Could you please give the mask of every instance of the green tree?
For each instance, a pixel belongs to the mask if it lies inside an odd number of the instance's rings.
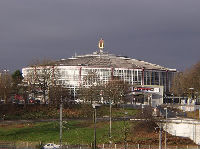
[[[21,71],[19,70],[17,70],[11,75],[12,79],[12,91],[14,94],[18,94],[21,87],[20,85],[22,84],[23,77]]]
[[[20,70],[16,70],[12,75],[12,77],[13,83],[18,84],[20,84],[21,83],[23,79],[22,72]]]

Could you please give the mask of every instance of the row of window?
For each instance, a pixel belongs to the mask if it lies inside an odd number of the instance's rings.
[[[64,85],[68,87],[83,85],[87,87],[92,85],[93,84],[99,82],[97,83],[106,84],[111,78],[112,74],[129,83],[129,84],[148,85],[162,85],[166,88],[170,88],[172,82],[173,72],[157,71],[145,70],[143,73],[141,69],[121,69],[117,68],[113,70],[113,73],[111,68],[81,68],[83,69],[75,68],[76,69],[70,68],[72,69],[58,69],[58,73],[57,74],[59,79],[58,83]],[[27,69],[27,71],[23,73],[27,75],[32,71],[36,71],[35,70]],[[40,73],[43,71],[37,68],[37,72]]]

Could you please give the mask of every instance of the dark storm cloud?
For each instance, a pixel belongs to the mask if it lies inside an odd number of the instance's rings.
[[[79,54],[91,53],[97,49],[97,42],[101,36],[104,38],[107,51],[111,53],[125,55],[133,58],[142,59],[154,63],[181,70],[185,69],[195,63],[199,60],[200,34],[200,0],[167,0],[163,1],[159,0],[99,0],[101,1],[93,0],[0,0],[0,68],[8,68],[12,70],[25,66],[34,59],[39,58],[39,59],[46,58],[57,59],[71,57],[75,52]]]

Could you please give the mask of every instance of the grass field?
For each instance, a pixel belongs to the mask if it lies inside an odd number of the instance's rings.
[[[0,140],[5,141],[26,141],[35,142],[39,141],[44,142],[59,142],[59,123],[57,122],[41,122],[39,123],[34,123],[3,126],[0,127]],[[74,121],[70,121],[64,122],[63,133],[63,142],[67,142],[69,144],[89,144],[93,142],[94,131],[94,127],[92,121],[78,121],[72,120]],[[120,122],[113,122],[112,129],[112,138],[113,142],[119,142],[124,136],[124,127],[126,125],[127,128],[131,126],[131,123],[127,122],[124,124],[123,120]],[[107,122],[98,122],[97,125],[97,143],[108,143],[109,141],[108,133],[109,131],[109,123]]]
[[[39,144],[39,142],[46,143],[50,142],[59,143],[59,122],[42,122],[32,123],[28,123],[18,124],[0,124],[0,141],[5,142],[17,142],[15,143],[24,142],[28,142],[35,143]],[[139,122],[121,121],[113,121],[112,126],[112,142],[118,144],[123,144],[125,135],[125,127],[127,134],[127,142],[130,144],[147,144],[145,145],[151,144],[158,145],[158,134],[159,133],[155,132],[154,125],[149,122],[148,123],[143,121]],[[93,143],[94,139],[94,126],[92,121],[80,120],[71,120],[69,121],[65,121],[63,125],[63,143],[66,144],[76,145],[81,144],[89,144]],[[108,120],[103,122],[97,122],[97,144],[105,144],[109,143],[109,124]],[[173,136],[169,134],[167,136],[168,144],[175,145],[193,145],[194,142],[187,138]]]
[[[13,121],[11,124],[2,122],[0,124],[0,141],[7,142],[7,141],[14,142],[28,142],[35,143],[39,144],[39,142],[46,143],[50,142],[59,143],[59,122],[54,121],[48,122],[37,122],[31,123],[30,121],[25,123],[18,123],[18,124]],[[93,143],[94,139],[94,125],[92,119],[93,109],[86,109],[90,107],[84,107],[86,108],[74,109],[63,109],[63,117],[68,118],[67,116],[84,119],[82,120],[69,120],[63,122],[63,143],[71,144],[75,145],[82,144],[89,144]],[[141,122],[132,121],[134,122],[126,121],[112,121],[112,142],[118,144],[124,144],[125,131],[126,129],[127,142],[130,144],[158,144],[158,133],[155,131],[156,123],[149,121],[139,121]],[[97,121],[97,144],[109,143],[109,121]],[[132,109],[126,108],[126,109],[114,107],[112,109],[112,118],[123,118],[125,112],[129,113],[125,116],[130,116],[136,115],[142,117],[148,115],[147,113],[142,115],[140,111]],[[168,144],[174,145],[181,144],[190,145],[195,143],[187,138],[176,137],[169,134],[167,136]],[[46,108],[47,114],[44,109],[39,115],[40,118],[54,118],[59,117],[58,113],[58,109],[54,109],[54,111],[50,109],[48,111]],[[109,115],[109,107],[102,107],[98,109],[97,116],[98,118]],[[34,115],[38,112],[36,111],[27,111],[26,113],[30,118],[32,120],[38,118]],[[23,117],[23,111],[18,113],[20,118]],[[82,115],[86,114],[86,117]],[[56,117],[52,116],[56,114]],[[83,117],[77,117],[81,115]]]
[[[58,119],[59,117],[59,108],[57,107],[45,105],[28,105],[25,107],[22,105],[14,105],[10,104],[6,105],[0,105],[0,119],[2,118],[6,120],[29,120],[48,119]],[[63,118],[67,118],[74,119],[82,118],[92,119],[93,115],[93,111],[94,111],[91,105],[87,104],[81,104],[79,105],[73,105],[73,107],[64,106],[63,111]],[[99,117],[108,116],[109,114],[109,105],[103,105],[98,109],[97,116]],[[112,117],[120,117],[124,115],[124,110],[121,106],[121,108],[114,105],[113,107],[112,105]],[[125,108],[126,112],[128,112],[127,116],[132,116],[138,113],[139,110],[131,108]]]

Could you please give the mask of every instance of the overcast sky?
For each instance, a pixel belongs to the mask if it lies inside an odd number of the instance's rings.
[[[12,71],[28,65],[35,59],[51,59],[55,60],[63,58],[68,58],[76,54],[84,54],[91,53],[97,50],[98,41],[102,36],[105,41],[105,49],[110,53],[118,55],[123,55],[157,64],[171,68],[175,68],[179,70],[183,70],[191,66],[200,60],[200,0],[0,0],[0,69],[8,69]]]

